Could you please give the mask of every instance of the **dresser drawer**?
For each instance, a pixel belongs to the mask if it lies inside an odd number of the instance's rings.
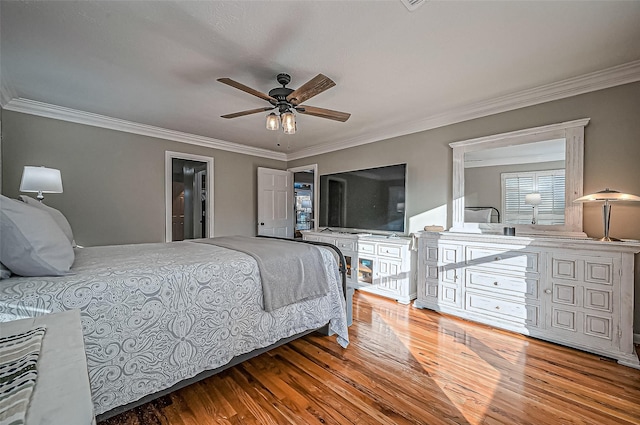
[[[334,244],[335,246],[336,239],[329,236],[309,235],[304,235],[303,239],[305,240],[314,241],[325,243]]]
[[[400,259],[401,257],[402,250],[400,246],[393,245],[379,244],[377,248],[377,254],[382,256]]]
[[[335,245],[336,244],[336,240],[334,238],[328,237],[319,237],[318,240],[320,242],[331,244]]]
[[[505,249],[497,249],[486,247],[467,246],[466,249],[466,265],[494,269],[510,270],[520,272],[539,272],[539,254],[536,252],[531,252],[523,251],[517,248],[511,250]]]
[[[514,276],[492,273],[488,273],[478,269],[468,268],[465,271],[466,276],[465,283],[466,288],[494,291],[514,296],[524,296],[530,299],[539,299],[539,279],[525,276]]]
[[[466,310],[470,312],[493,316],[510,322],[518,326],[538,327],[540,322],[540,306],[533,304],[524,304],[491,297],[468,291],[466,293]]]
[[[376,251],[376,246],[375,244],[360,242],[358,244],[358,252],[366,254],[370,254],[375,255]]]
[[[335,243],[335,244],[340,250],[347,251],[355,251],[355,241],[349,240],[345,240],[337,239]]]

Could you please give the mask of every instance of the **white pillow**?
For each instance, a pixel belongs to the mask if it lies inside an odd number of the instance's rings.
[[[492,210],[490,209],[473,210],[469,209],[465,209],[465,214],[464,221],[470,223],[491,223],[491,214]]]
[[[20,195],[21,200],[29,205],[43,210],[50,214],[55,221],[68,239],[72,246],[75,247],[76,245],[73,235],[71,226],[66,218],[60,211],[56,209],[46,205],[31,197],[24,195]]]
[[[23,276],[55,276],[68,274],[75,258],[73,249],[67,238],[49,213],[40,209],[0,195],[0,256],[0,261],[15,274]]]

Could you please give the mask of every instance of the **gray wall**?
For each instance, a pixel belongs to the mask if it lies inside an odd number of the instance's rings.
[[[607,188],[640,195],[640,86],[640,82],[625,85],[469,121],[401,137],[289,162],[288,167],[317,163],[319,175],[349,170],[407,162],[408,166],[407,197],[406,204],[408,217],[415,219],[410,231],[417,230],[422,223],[429,224],[440,216],[434,210],[444,205],[450,212],[452,193],[452,153],[447,143],[483,136],[588,117],[592,119],[585,130],[585,155],[584,188],[586,194]],[[612,207],[611,236],[640,240],[640,203],[619,203]],[[600,205],[584,205],[584,231],[591,236],[603,236],[603,229]],[[636,305],[640,305],[640,255],[636,259]],[[636,333],[640,332],[640,306],[634,316]],[[448,218],[436,224],[451,226],[451,213]]]
[[[286,168],[286,162],[251,156],[78,124],[3,110],[2,171],[2,194],[13,198],[17,197],[23,165],[41,165],[60,169],[63,180],[64,194],[45,194],[45,203],[61,210],[69,220],[78,244],[87,246],[164,241],[165,223],[164,176],[166,150],[214,157],[214,230],[216,236],[237,234],[255,236],[257,215],[256,172],[258,166],[282,169]]]

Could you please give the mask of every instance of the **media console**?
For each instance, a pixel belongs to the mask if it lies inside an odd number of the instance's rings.
[[[417,287],[416,280],[412,272],[412,252],[410,248],[411,238],[379,235],[373,235],[369,233],[347,233],[326,231],[322,232],[307,231],[302,233],[304,240],[318,241],[332,244],[339,248],[345,257],[347,272],[347,288],[357,289],[394,299],[403,304],[409,304],[417,295]]]

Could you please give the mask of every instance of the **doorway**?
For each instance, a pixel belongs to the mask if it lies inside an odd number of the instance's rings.
[[[294,186],[295,230],[294,237],[301,238],[302,236],[301,231],[310,230],[317,230],[317,224],[318,188],[318,183],[317,164],[302,166],[288,169],[293,173]]]
[[[172,152],[167,151],[165,160],[166,227],[165,236],[166,242],[200,238],[213,237],[213,158],[195,155]]]

